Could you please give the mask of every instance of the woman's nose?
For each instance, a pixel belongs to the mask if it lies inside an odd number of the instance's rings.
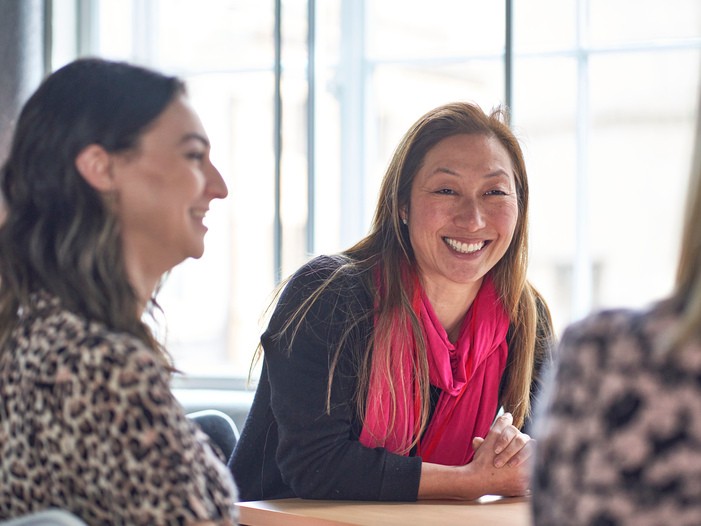
[[[472,231],[476,231],[485,227],[485,219],[484,212],[478,200],[470,198],[465,198],[460,201],[455,220],[457,225]]]
[[[222,199],[228,195],[228,188],[221,174],[215,166],[211,162],[205,174],[207,179],[206,185],[206,190],[213,200],[214,198]]]

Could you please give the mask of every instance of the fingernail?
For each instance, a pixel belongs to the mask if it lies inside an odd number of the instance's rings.
[[[504,461],[501,459],[496,459],[494,463],[495,467],[500,468],[504,465]]]

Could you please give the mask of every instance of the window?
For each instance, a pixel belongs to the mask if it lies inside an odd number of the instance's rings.
[[[696,0],[542,0],[491,2],[475,0],[291,0],[263,2],[259,0],[54,0],[54,67],[80,53],[137,61],[183,77],[213,142],[213,158],[229,184],[230,196],[212,207],[205,255],[199,262],[188,261],[173,271],[160,296],[167,318],[167,343],[179,368],[193,376],[246,376],[262,328],[261,319],[277,280],[290,274],[312,254],[336,252],[351,245],[367,232],[382,174],[402,134],[415,119],[436,105],[455,100],[473,100],[486,109],[507,102],[512,107],[514,128],[524,147],[531,186],[531,279],[549,301],[558,329],[594,308],[618,305],[640,306],[667,293],[673,280],[701,68],[701,4]]]
[[[547,297],[559,328],[597,307],[618,306],[641,306],[670,292],[674,277],[695,120],[701,61],[701,4],[692,0],[675,0],[662,6],[655,1],[541,0],[527,3],[515,2],[515,36],[514,113],[524,141],[532,190],[531,239],[531,278]]]

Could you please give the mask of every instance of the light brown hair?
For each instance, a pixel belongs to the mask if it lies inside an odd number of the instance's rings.
[[[679,329],[672,342],[675,345],[680,345],[692,338],[701,335],[701,102],[697,118],[694,151],[689,179],[679,259],[674,290],[670,303],[680,312],[680,324]]]
[[[553,335],[552,324],[546,304],[526,279],[528,254],[528,180],[520,144],[508,126],[508,113],[501,107],[488,114],[476,105],[468,103],[452,103],[434,109],[422,116],[407,132],[396,149],[383,179],[370,233],[343,253],[347,261],[305,301],[283,327],[282,332],[299,330],[306,313],[322,292],[341,275],[351,272],[360,277],[375,299],[375,311],[359,319],[349,319],[346,334],[350,334],[352,327],[375,318],[374,332],[359,364],[357,411],[361,419],[365,413],[365,397],[361,394],[367,392],[372,362],[376,364],[390,382],[391,398],[396,401],[396,389],[402,388],[391,383],[393,365],[388,354],[381,351],[389,348],[385,340],[391,332],[391,323],[397,319],[409,320],[418,349],[413,366],[419,387],[422,404],[416,441],[426,427],[429,416],[430,390],[426,349],[419,323],[411,307],[412,283],[402,278],[398,270],[407,266],[415,268],[414,254],[409,239],[408,230],[402,224],[399,213],[408,206],[412,183],[428,152],[443,139],[460,134],[476,134],[496,138],[506,149],[513,164],[519,211],[513,238],[504,256],[491,271],[495,284],[511,321],[509,336],[509,373],[502,383],[504,409],[513,413],[515,426],[521,427],[530,413],[530,400],[535,364],[549,352]],[[328,411],[334,370],[347,339],[340,337],[330,369],[327,402]],[[379,271],[384,294],[377,294],[374,277]]]

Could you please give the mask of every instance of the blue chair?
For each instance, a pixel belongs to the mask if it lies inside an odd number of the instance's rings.
[[[188,417],[198,424],[201,429],[208,435],[211,441],[219,447],[224,455],[227,459],[231,456],[239,438],[239,431],[233,419],[223,412],[218,410],[203,410],[187,414]]]
[[[87,526],[87,524],[79,518],[68,511],[57,509],[50,509],[32,513],[0,522],[0,526]]]

